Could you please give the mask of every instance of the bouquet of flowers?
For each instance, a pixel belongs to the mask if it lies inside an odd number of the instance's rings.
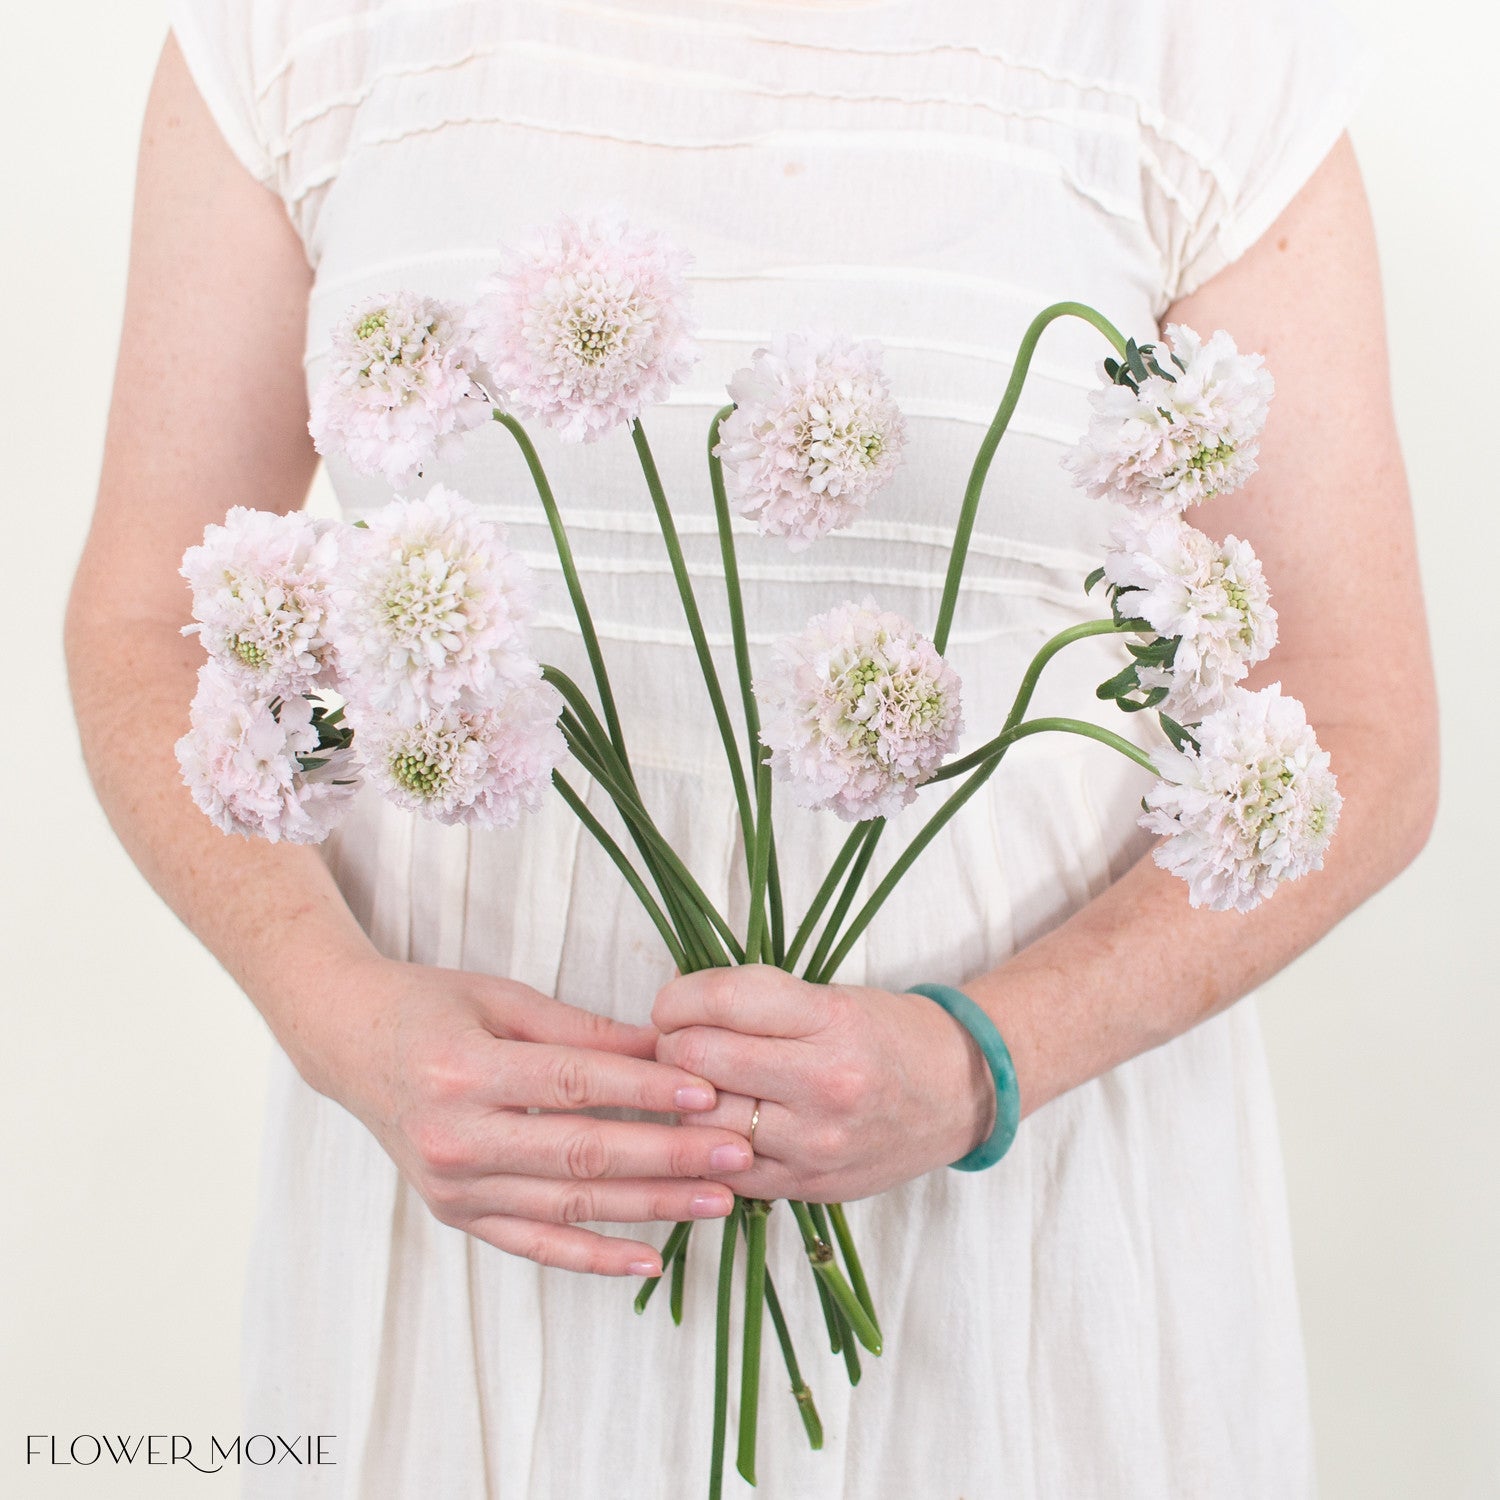
[[[727,592],[737,684],[724,691],[642,419],[696,360],[684,280],[687,258],[658,235],[605,218],[551,225],[509,254],[466,309],[402,291],[363,302],[334,329],[331,371],[312,401],[315,444],[406,494],[351,526],[236,508],[184,556],[196,630],[208,654],[177,758],[197,804],[224,832],[302,843],[325,839],[362,785],[427,818],[491,829],[512,825],[553,787],[617,865],[680,971],[762,962],[827,983],[926,847],[1025,736],[1085,735],[1154,773],[1140,822],[1160,837],[1155,861],[1186,881],[1192,905],[1248,911],[1284,881],[1318,869],[1340,812],[1335,778],[1299,703],[1274,685],[1252,693],[1239,684],[1276,644],[1276,616],[1253,548],[1232,535],[1217,543],[1188,523],[1185,513],[1250,476],[1273,385],[1259,357],[1174,325],[1162,342],[1137,344],[1081,303],[1049,306],[1031,323],[961,499],[940,609],[930,635],[871,599],[840,602],[779,643],[771,663],[752,674],[732,517],[799,550],[863,514],[901,461],[905,427],[875,344],[799,331],[777,340],[734,375],[708,433],[708,468]],[[634,776],[625,733],[559,506],[523,419],[574,443],[629,425],[731,773],[748,865],[749,917],[736,931],[658,829]],[[958,757],[962,684],[944,657],[984,483],[1045,329],[1059,318],[1084,319],[1110,343],[1086,434],[1064,461],[1081,488],[1121,508],[1108,551],[1083,588],[1101,588],[1107,611],[1046,641],[1021,678],[1009,714],[978,747]],[[592,692],[530,652],[533,583],[499,527],[473,501],[436,483],[417,492],[424,470],[493,420],[520,446],[552,533],[592,678]],[[737,1467],[754,1482],[763,1313],[768,1311],[812,1447],[823,1433],[766,1260],[767,1202],[738,1198],[720,1242],[712,1495],[720,1494],[725,1459],[736,1245],[746,1241]],[[791,1203],[833,1348],[858,1380],[858,1347],[881,1353],[880,1322],[842,1206]],[[1153,754],[1097,722],[1027,714],[1046,664],[1076,640],[1117,634],[1129,660],[1097,693],[1126,713],[1154,713],[1165,735]],[[772,813],[775,786],[805,807],[830,811],[853,827],[805,913],[783,907]],[[945,781],[956,783],[856,910],[861,884],[889,816]],[[590,810],[561,767],[569,757],[614,803],[624,844]],[[673,1315],[680,1321],[689,1223],[675,1227],[662,1250]]]

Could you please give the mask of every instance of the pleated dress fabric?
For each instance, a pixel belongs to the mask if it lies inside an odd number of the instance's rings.
[[[366,295],[401,287],[464,301],[524,226],[611,205],[687,247],[703,358],[686,383],[646,419],[724,670],[729,633],[704,462],[705,429],[732,372],[778,332],[810,326],[880,340],[910,430],[905,465],[860,521],[802,554],[745,533],[740,550],[754,652],[841,600],[870,598],[931,629],[965,476],[1029,319],[1051,301],[1082,299],[1143,339],[1170,305],[1244,252],[1294,196],[1346,126],[1366,72],[1361,52],[1322,0],[1137,0],[1126,6],[969,0],[775,4],[760,0],[177,0],[174,32],[233,151],[284,202],[316,272],[307,325],[307,380],[322,377],[330,325]],[[772,1214],[770,1254],[829,1437],[811,1454],[768,1343],[758,1491],[774,1500],[1302,1499],[1312,1493],[1310,1431],[1276,1126],[1255,1014],[1247,1002],[1029,1117],[1007,1159],[982,1176],[939,1171],[851,1208],[888,1342],[853,1394],[827,1345],[788,1214]],[[684,1328],[629,1310],[633,1284],[538,1268],[437,1223],[362,1126],[277,1059],[247,1310],[245,1431],[333,1433],[337,1468],[252,1473],[245,1494],[287,1500],[673,1500],[705,1494],[712,1390],[714,1227],[694,1240]],[[513,831],[481,834],[417,821],[368,796],[326,849],[350,905],[388,955],[505,975],[607,1015],[643,1020],[671,964],[616,872],[556,799]],[[929,851],[839,972],[851,983],[955,982],[995,965],[1099,893],[1145,849],[1135,821],[1146,774],[1095,743],[1027,740]],[[747,898],[730,782],[629,436],[569,448],[539,432],[613,672],[641,785],[666,834],[739,921]],[[1082,589],[1114,517],[1070,488],[1058,458],[1083,428],[1103,340],[1079,323],[1048,332],[986,492],[949,654],[964,683],[967,747],[996,732],[1026,662],[1048,636],[1100,611]],[[586,675],[547,531],[514,443],[496,426],[429,474],[491,508],[542,581],[539,655]],[[782,810],[777,815],[790,907],[803,907],[848,829],[832,817]],[[1049,667],[1036,710],[1099,717],[1092,688],[1121,664],[1116,646],[1084,642]],[[329,463],[347,519],[388,502],[386,487]],[[930,793],[887,830],[867,890],[935,804]]]

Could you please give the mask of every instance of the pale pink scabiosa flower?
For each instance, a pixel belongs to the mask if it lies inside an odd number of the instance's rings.
[[[264,692],[301,693],[331,678],[332,648],[327,636],[329,597],[338,562],[336,528],[300,513],[278,514],[236,506],[228,512],[224,524],[207,526],[202,543],[187,550],[180,571],[193,590],[192,612],[202,644],[227,672]]]
[[[1199,746],[1160,750],[1155,758],[1161,779],[1147,795],[1141,826],[1166,838],[1153,852],[1158,866],[1188,881],[1191,905],[1248,911],[1270,895],[1278,884],[1322,868],[1324,853],[1337,825],[1341,804],[1328,754],[1320,748],[1299,700],[1282,695],[1278,683],[1255,693],[1234,687],[1225,702],[1192,730]]]
[[[313,395],[309,428],[319,454],[342,454],[361,474],[382,474],[393,488],[402,489],[418,477],[429,463],[454,456],[463,434],[492,417],[491,401],[476,380],[477,355],[459,309],[407,291],[370,299],[351,310],[333,331],[330,371]]]
[[[214,659],[200,668],[198,688],[191,708],[189,732],[176,742],[175,750],[182,774],[196,804],[223,832],[294,843],[317,843],[328,837],[358,785],[351,754],[342,744],[321,746],[312,703],[305,697],[264,692],[236,677]]]
[[[715,454],[723,464],[727,491],[737,512],[753,521],[764,535],[787,538],[792,550],[801,550],[819,536],[850,523],[865,507],[871,495],[888,482],[899,463],[906,427],[883,372],[879,344],[801,333],[787,336],[756,352],[750,365],[735,374],[727,390],[737,406],[721,425]]]
[[[1064,465],[1091,496],[1120,500],[1147,517],[1179,510],[1239,488],[1256,470],[1255,460],[1274,385],[1258,354],[1240,355],[1227,332],[1217,331],[1205,344],[1187,327],[1173,324],[1166,329],[1170,350],[1157,346],[1154,356],[1161,372],[1138,378],[1126,367],[1104,390],[1090,394],[1093,415],[1087,433],[1064,459]]]
[[[507,403],[521,416],[540,419],[567,441],[592,441],[617,426],[633,421],[645,407],[662,400],[696,362],[684,277],[689,257],[655,232],[633,229],[620,219],[602,216],[582,221],[564,217],[551,226],[532,230],[520,247],[505,254],[499,271],[482,283],[473,312],[479,353]]]
[[[413,722],[355,707],[356,749],[369,781],[397,805],[443,823],[493,828],[514,826],[522,812],[538,809],[552,772],[565,756],[565,743],[556,722],[562,702],[552,687],[535,680],[512,688],[498,705],[467,709],[453,706],[430,710]]]
[[[1277,618],[1260,563],[1249,543],[1230,535],[1219,544],[1173,514],[1146,525],[1117,527],[1103,571],[1121,616],[1146,620],[1159,637],[1178,639],[1171,667],[1141,666],[1137,673],[1141,687],[1148,691],[1160,685],[1169,691],[1158,708],[1183,724],[1198,722],[1221,702],[1227,690],[1270,654],[1277,641]]]
[[[334,591],[330,627],[349,694],[380,710],[416,717],[425,707],[485,703],[497,697],[509,681],[527,680],[536,667],[527,653],[526,630],[532,603],[531,577],[522,560],[507,547],[502,526],[488,521],[470,501],[439,484],[418,500],[395,501],[370,517],[367,527],[347,530],[340,584]]]
[[[787,783],[796,802],[811,808],[830,808],[848,822],[892,815],[913,800],[917,787],[937,770],[962,731],[960,679],[927,639],[901,616],[849,602],[810,620],[801,635],[779,644],[773,666],[756,687],[766,715],[762,732],[776,779]]]

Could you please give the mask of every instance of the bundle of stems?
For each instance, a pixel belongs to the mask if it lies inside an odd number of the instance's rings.
[[[1064,630],[1042,645],[1024,674],[1005,722],[991,740],[939,770],[927,785],[964,778],[914,835],[858,909],[854,908],[886,823],[877,817],[854,827],[794,930],[788,935],[772,815],[770,756],[761,743],[734,534],[717,447],[720,425],[735,408],[727,405],[714,416],[708,432],[708,465],[725,581],[742,722],[736,725],[712,654],[672,513],[643,425],[636,419],[631,430],[730,772],[743,837],[750,896],[743,934],[736,932],[657,827],[637,784],[606,665],[558,505],[533,444],[518,420],[497,409],[493,414],[519,444],[548,521],[590,668],[597,704],[570,676],[550,665],[542,673],[563,699],[561,726],[573,759],[610,797],[635,856],[633,860],[560,771],[552,776],[559,793],[620,871],[682,973],[746,962],[774,965],[814,983],[828,983],[922,852],[990,777],[1013,744],[1036,733],[1059,732],[1090,737],[1150,769],[1150,756],[1117,734],[1084,720],[1025,717],[1041,673],[1055,654],[1081,638],[1141,629],[1141,622],[1117,618],[1087,621]],[[711,1500],[722,1495],[729,1400],[731,1314],[738,1241],[746,1242],[736,1468],[749,1482],[755,1482],[763,1314],[768,1310],[810,1446],[821,1448],[824,1434],[766,1259],[769,1201],[739,1197],[724,1224],[719,1256]],[[842,1355],[851,1384],[860,1379],[859,1346],[878,1357],[883,1341],[873,1301],[844,1209],[837,1203],[789,1203],[816,1286],[832,1354]],[[1019,399],[1040,336],[1062,316],[1081,319],[1099,330],[1122,355],[1128,342],[1104,317],[1084,304],[1063,301],[1037,314],[1018,348],[1009,381],[973,463],[958,518],[932,643],[945,652],[985,480]],[[681,1322],[691,1222],[674,1227],[661,1252],[673,1322]],[[635,1307],[644,1310],[660,1282],[652,1279],[640,1290]]]

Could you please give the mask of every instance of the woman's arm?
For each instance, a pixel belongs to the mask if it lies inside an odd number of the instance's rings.
[[[1352,149],[1344,139],[1262,241],[1167,316],[1206,333],[1225,327],[1243,350],[1263,351],[1278,384],[1256,478],[1243,492],[1192,514],[1199,528],[1249,538],[1262,559],[1279,617],[1281,645],[1250,685],[1277,680],[1302,701],[1338,775],[1345,810],[1323,871],[1284,887],[1250,915],[1191,910],[1184,884],[1145,859],[1071,919],[996,969],[970,978],[966,990],[995,1020],[1012,1052],[1026,1112],[1207,1019],[1276,972],[1402,869],[1424,845],[1436,809],[1436,707],[1407,490],[1391,409],[1379,278],[1370,219]],[[992,1092],[976,1049],[953,1050],[959,1028],[926,1000],[837,987],[822,995],[770,973],[690,977],[664,990],[654,1016],[665,1035],[657,1055],[709,1077],[724,1091],[713,1121],[743,1125],[757,1084],[790,1080],[760,1119],[757,1166],[734,1185],[752,1196],[857,1196],[956,1158],[989,1132]]]
[[[172,747],[184,728],[202,648],[179,633],[190,604],[177,570],[183,551],[234,504],[285,512],[302,504],[316,463],[307,429],[302,349],[310,269],[282,205],[232,157],[169,41],[148,104],[140,161],[126,313],[96,512],[68,607],[66,647],[77,716],[89,771],[115,830],[148,879],[249,994],[304,1077],[363,1119],[440,1217],[513,1252],[569,1267],[618,1273],[660,1266],[654,1246],[578,1230],[567,1220],[659,1220],[727,1212],[731,1199],[719,1184],[695,1180],[750,1159],[744,1137],[729,1131],[685,1132],[666,1125],[607,1123],[573,1113],[525,1114],[527,1105],[565,1111],[598,1104],[659,1110],[700,1109],[714,1097],[702,1080],[651,1060],[654,1030],[617,1024],[504,980],[385,961],[357,924],[315,850],[224,836],[196,809],[181,782]]]
[[[1171,310],[1167,318],[1206,331],[1225,327],[1241,349],[1262,351],[1278,385],[1257,475],[1249,487],[1190,518],[1215,534],[1250,538],[1263,562],[1279,618],[1280,644],[1248,685],[1277,681],[1301,701],[1338,775],[1345,809],[1323,871],[1281,888],[1272,899],[1244,917],[1190,909],[1181,883],[1145,859],[1107,892],[1008,964],[974,982],[973,992],[1024,1055],[1033,1107],[1212,1016],[1286,965],[1407,865],[1423,847],[1435,817],[1438,773],[1437,708],[1408,491],[1391,404],[1381,287],[1372,226],[1354,151],[1346,137],[1276,224],[1248,254]]]

